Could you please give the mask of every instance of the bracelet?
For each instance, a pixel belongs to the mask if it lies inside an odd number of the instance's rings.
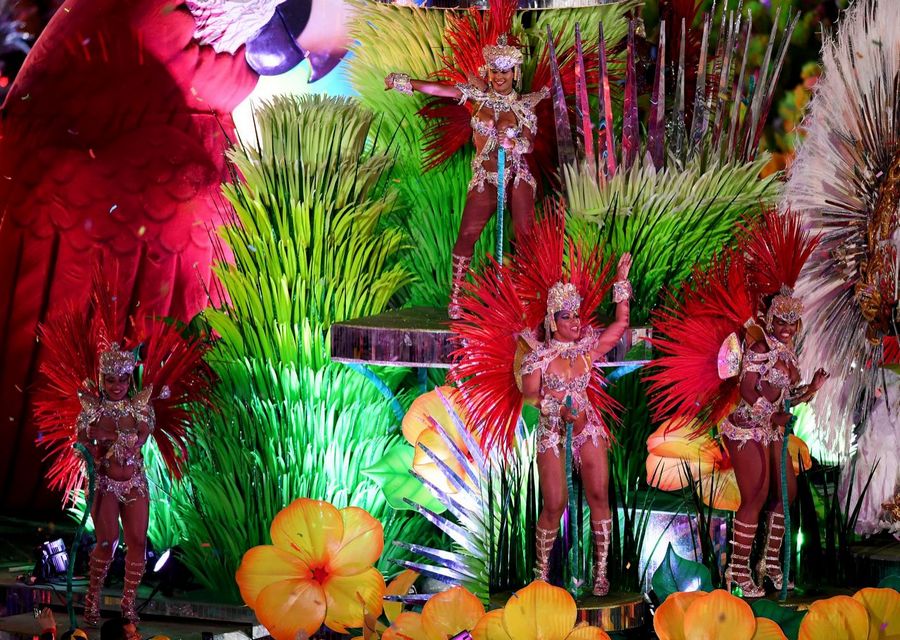
[[[409,95],[413,95],[413,89],[409,75],[404,73],[391,72],[388,77],[388,80],[392,88],[397,91],[404,94]]]
[[[619,281],[616,281],[613,285],[613,301],[617,304],[629,300],[632,295],[632,287],[630,281],[626,280]]]

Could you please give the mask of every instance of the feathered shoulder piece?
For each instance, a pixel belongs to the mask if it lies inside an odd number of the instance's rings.
[[[131,398],[132,405],[147,419],[167,466],[175,477],[180,477],[187,452],[188,428],[190,424],[188,405],[195,403],[209,404],[210,374],[202,358],[208,346],[202,338],[185,338],[174,325],[152,317],[119,319],[117,303],[106,279],[99,271],[95,272],[91,310],[69,306],[51,315],[47,323],[39,327],[39,338],[45,351],[41,371],[44,379],[37,391],[34,406],[34,417],[38,430],[37,443],[48,451],[45,458],[52,462],[46,476],[51,488],[63,490],[68,500],[82,485],[84,471],[83,462],[72,445],[77,441],[79,431],[98,419],[102,410],[100,390],[101,353],[113,344],[130,345],[131,351],[143,351],[143,358],[136,362],[141,386]],[[133,334],[126,339],[123,333],[127,325]],[[154,388],[164,390],[156,397],[153,393]],[[165,391],[166,386],[173,389],[176,393]]]
[[[672,418],[672,428],[678,428],[691,421],[697,421],[696,433],[700,434],[714,427],[733,410],[739,400],[738,376],[742,352],[748,338],[754,341],[756,334],[754,319],[758,303],[748,284],[746,263],[739,251],[729,250],[717,256],[705,269],[697,268],[678,294],[670,297],[669,302],[655,313],[652,320],[653,337],[652,344],[658,355],[647,368],[653,418],[661,422]]]

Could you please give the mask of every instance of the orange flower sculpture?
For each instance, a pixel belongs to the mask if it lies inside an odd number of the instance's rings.
[[[373,567],[384,547],[382,525],[363,509],[350,507],[339,510],[327,502],[302,498],[290,504],[275,517],[269,530],[273,544],[254,547],[245,553],[235,577],[244,600],[276,640],[294,640],[301,632],[311,636],[324,624],[335,632],[346,633],[348,629],[362,627],[367,616],[377,617],[381,614],[385,583],[379,571]]]
[[[666,491],[678,491],[694,483],[705,504],[717,509],[736,511],[740,505],[740,497],[733,468],[726,451],[716,443],[707,432],[696,437],[696,423],[670,420],[662,424],[647,440],[648,454],[646,464],[647,480],[650,485]],[[811,460],[808,447],[800,438],[791,435],[787,444],[795,473],[811,467]],[[672,424],[683,423],[677,428],[672,429]]]
[[[421,613],[405,612],[400,614],[382,636],[382,640],[445,640],[463,631],[470,631],[484,616],[486,610],[479,599],[463,587],[453,587],[445,591],[437,594],[427,601]]]
[[[755,617],[751,608],[746,602],[723,590],[716,590],[708,593],[700,591],[673,593],[659,607],[654,617],[653,625],[659,640],[786,640],[786,637],[774,621],[764,618]]]
[[[492,611],[484,616],[471,631],[474,640],[609,640],[609,636],[602,629],[582,624],[576,626],[577,610],[575,601],[567,591],[542,581],[535,581],[514,594],[507,602],[504,608]]]
[[[884,640],[900,638],[900,593],[893,589],[885,588],[866,588],[857,592],[852,598],[847,596],[838,596],[814,602],[810,607],[800,626],[798,640],[812,640],[822,638],[833,640]]]
[[[469,457],[468,448],[443,400],[448,403],[463,422],[463,428],[467,428],[466,423],[466,413],[462,403],[458,389],[448,386],[442,386],[420,396],[412,403],[402,422],[402,431],[406,440],[415,447],[413,469],[421,476],[448,494],[454,494],[458,491],[448,480],[444,473],[425,451],[425,447],[434,454],[468,484],[474,488],[478,483],[471,477],[453,454],[435,425],[439,425],[459,449]]]

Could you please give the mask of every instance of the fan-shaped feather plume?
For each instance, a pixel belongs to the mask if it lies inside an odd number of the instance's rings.
[[[513,280],[492,260],[482,274],[475,275],[473,281],[465,286],[461,302],[461,318],[452,323],[452,328],[462,346],[453,353],[454,365],[450,372],[451,378],[462,390],[466,408],[480,434],[481,443],[486,451],[498,447],[505,451],[510,449],[513,443],[516,425],[523,406],[523,396],[516,382],[515,362],[520,333],[534,326],[527,323],[525,309]]]
[[[828,384],[817,394],[814,404],[825,446],[835,455],[848,455],[853,432],[853,413],[858,403],[869,407],[877,369],[863,366],[866,362],[879,360],[881,336],[893,331],[893,311],[895,307],[897,208],[900,197],[900,2],[859,0],[847,11],[835,37],[823,45],[823,70],[804,125],[807,134],[799,149],[784,191],[783,206],[801,214],[804,226],[822,237],[797,288],[806,305],[805,323],[807,327],[801,358],[802,369],[826,368],[834,380],[844,380],[844,385]]]
[[[803,267],[815,248],[818,240],[803,230],[800,216],[792,212],[779,213],[777,209],[772,208],[763,212],[762,216],[749,229],[746,240],[741,243],[746,254],[749,282],[759,296],[765,296],[778,293],[783,284],[794,289]]]
[[[706,269],[697,268],[692,278],[683,285],[680,301],[672,297],[667,305],[655,312],[653,319],[653,345],[660,355],[648,365],[653,420],[660,421],[673,417],[672,428],[679,428],[686,422],[697,420],[696,434],[700,434],[714,427],[733,410],[739,399],[738,376],[723,380],[719,377],[718,358],[723,343],[733,332],[742,343],[747,321],[755,318],[756,300],[748,287],[745,262],[737,251],[731,250],[718,255]]]

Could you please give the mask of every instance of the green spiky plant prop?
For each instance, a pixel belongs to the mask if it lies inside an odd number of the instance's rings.
[[[441,307],[447,304],[451,271],[450,255],[459,226],[471,172],[472,147],[468,145],[435,170],[423,173],[425,121],[417,114],[426,101],[421,94],[410,96],[384,90],[384,77],[392,71],[408,73],[413,78],[428,79],[444,65],[441,56],[451,53],[443,41],[447,12],[373,2],[362,2],[350,32],[355,43],[353,58],[348,62],[350,79],[363,104],[379,114],[380,140],[396,158],[394,177],[399,195],[398,215],[392,219],[412,238],[412,249],[400,257],[401,264],[415,277],[404,297],[407,304]],[[547,26],[560,37],[561,50],[574,44],[574,24],[580,22],[584,34],[597,34],[599,22],[603,20],[608,46],[614,47],[626,34],[625,14],[639,3],[628,0],[589,8],[536,11],[525,21],[521,12],[514,18],[513,31],[525,45],[524,86],[528,86],[539,57],[543,54]],[[483,256],[492,247],[495,222],[491,220],[476,248],[476,258]]]
[[[364,377],[329,358],[329,328],[334,321],[379,313],[411,277],[395,260],[404,243],[402,232],[384,223],[396,207],[397,195],[387,179],[393,160],[367,143],[374,115],[345,98],[277,98],[257,112],[257,141],[236,147],[229,155],[240,177],[223,189],[236,215],[221,233],[234,261],[220,261],[216,270],[230,303],[205,313],[210,326],[220,337],[208,359],[219,379],[215,401],[219,411],[199,417],[198,423],[206,425],[191,453],[190,487],[175,494],[185,529],[184,561],[205,586],[238,600],[234,575],[243,554],[252,546],[268,543],[268,525],[283,506],[300,496],[326,500],[340,507],[356,504],[384,523],[386,539],[430,540],[431,525],[413,514],[392,512],[377,487],[360,472],[398,440],[398,425],[389,401]],[[383,374],[384,383],[394,390],[406,372],[400,368]],[[388,548],[380,561],[386,570],[397,550]]]

